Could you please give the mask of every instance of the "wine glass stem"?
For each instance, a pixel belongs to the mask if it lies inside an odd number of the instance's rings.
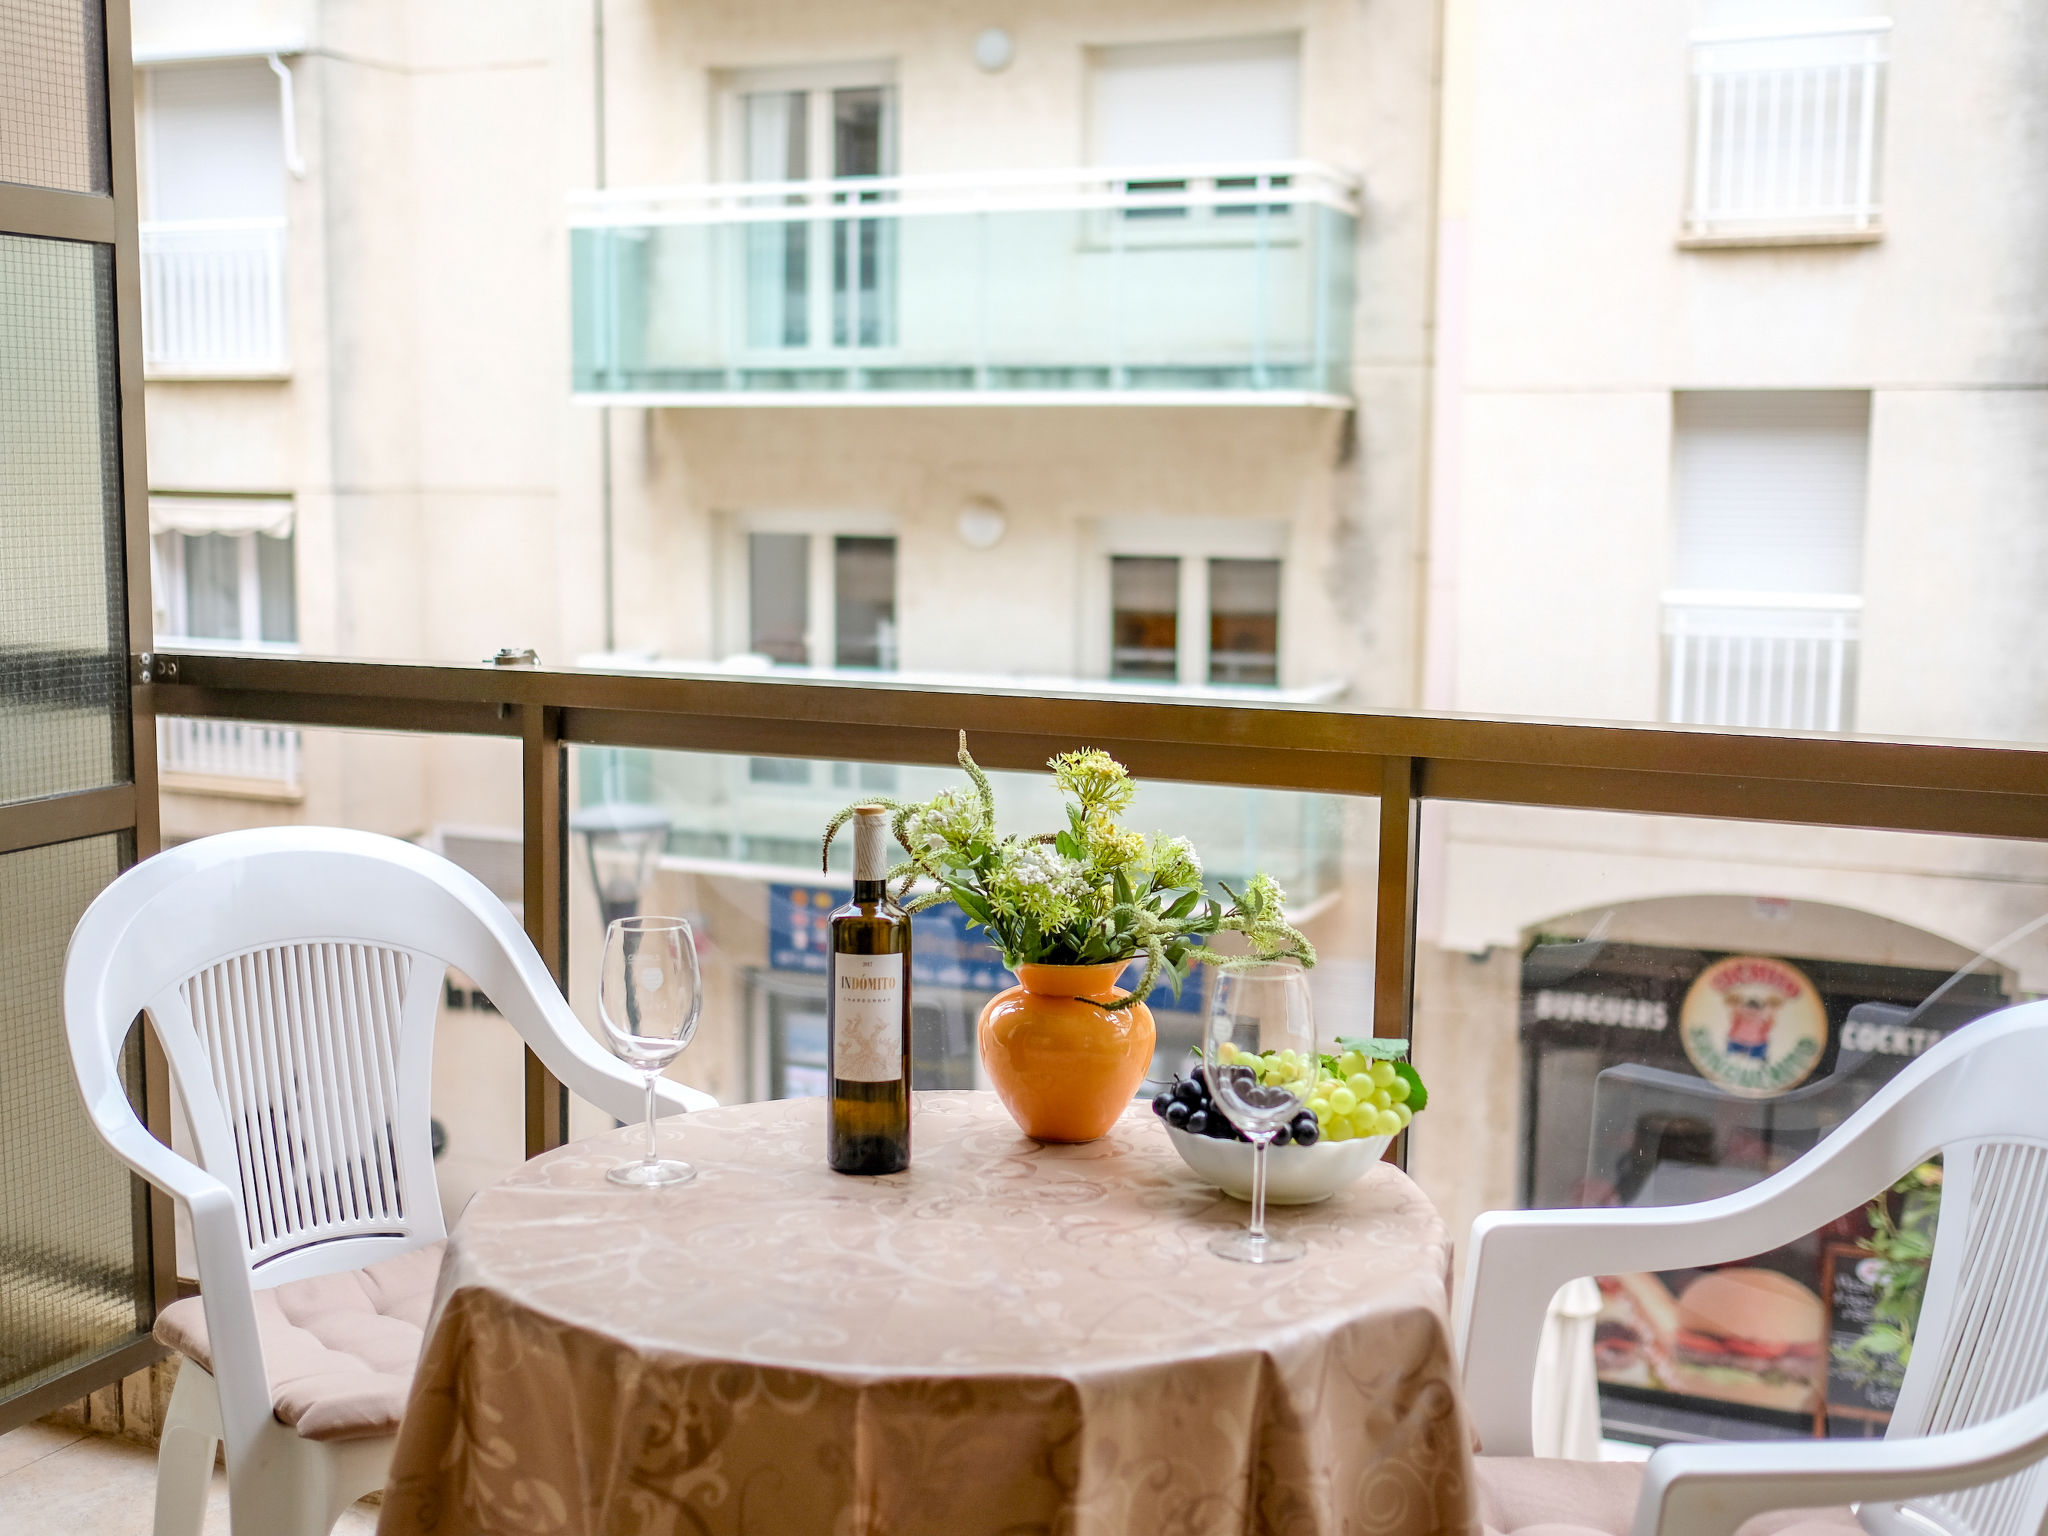
[[[646,1141],[645,1164],[650,1167],[659,1162],[656,1135],[657,1087],[660,1075],[659,1071],[645,1073],[646,1103]]]
[[[1253,1172],[1251,1213],[1249,1234],[1254,1241],[1262,1241],[1266,1238],[1265,1223],[1267,1153],[1271,1135],[1263,1135],[1253,1141]]]

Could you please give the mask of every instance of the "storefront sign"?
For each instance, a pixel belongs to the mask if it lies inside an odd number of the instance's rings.
[[[922,911],[913,918],[912,985],[993,994],[1016,984],[995,949],[956,907],[949,903]],[[851,898],[848,889],[774,883],[768,887],[769,967],[777,971],[824,975],[828,968],[828,923],[831,912]],[[1199,1016],[1206,994],[1204,970],[1199,966],[1183,981],[1178,999],[1164,979],[1145,1001],[1154,1014]],[[1132,988],[1143,973],[1143,961],[1134,961],[1124,972],[1119,985]]]
[[[996,951],[977,932],[970,930],[958,908],[946,903],[913,917],[912,985],[944,988],[992,994],[1015,984]],[[850,900],[850,890],[823,886],[800,886],[775,883],[768,887],[769,966],[777,971],[824,975],[828,967],[828,924],[831,911]]]
[[[1738,954],[1716,962],[1700,974],[1687,993],[1680,1011],[1680,1032],[1688,1058],[1703,1077],[1732,1093],[1755,1098],[1774,1097],[1808,1078],[1826,1051],[1829,1032],[1826,1010],[1812,982],[1799,969],[1776,959]]]

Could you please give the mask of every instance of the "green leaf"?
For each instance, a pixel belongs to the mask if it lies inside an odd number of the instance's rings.
[[[1167,918],[1175,920],[1186,919],[1202,901],[1202,892],[1198,889],[1190,889],[1183,892],[1164,913]]]
[[[1411,1113],[1417,1113],[1426,1108],[1428,1101],[1428,1092],[1415,1068],[1404,1060],[1393,1062],[1394,1071],[1398,1077],[1407,1082],[1410,1092],[1406,1103]]]
[[[1371,1060],[1385,1060],[1398,1062],[1405,1060],[1409,1051],[1409,1040],[1371,1037],[1346,1036],[1338,1038],[1336,1043],[1345,1049],[1355,1051]]]

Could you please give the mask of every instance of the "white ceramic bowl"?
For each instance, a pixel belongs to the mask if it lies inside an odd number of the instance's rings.
[[[1271,1147],[1268,1154],[1266,1198],[1270,1204],[1308,1204],[1323,1200],[1362,1176],[1383,1154],[1392,1137],[1373,1137],[1340,1142],[1320,1141],[1306,1148],[1293,1145]],[[1250,1201],[1252,1179],[1252,1148],[1248,1143],[1198,1136],[1168,1125],[1164,1126],[1178,1154],[1197,1176],[1236,1198]]]

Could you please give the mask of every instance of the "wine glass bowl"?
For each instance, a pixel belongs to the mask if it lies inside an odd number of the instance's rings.
[[[1301,1244],[1265,1232],[1266,1164],[1270,1145],[1281,1129],[1302,1112],[1319,1072],[1313,1008],[1305,970],[1295,961],[1232,964],[1221,971],[1205,1028],[1203,1069],[1213,1105],[1253,1144],[1252,1212],[1248,1230],[1220,1234],[1209,1246],[1222,1257],[1249,1263],[1278,1263],[1300,1257]]]
[[[646,1095],[646,1146],[643,1158],[608,1170],[609,1180],[636,1187],[657,1187],[694,1179],[696,1170],[684,1161],[660,1158],[657,1141],[657,1086],[663,1072],[693,1040],[701,1008],[702,990],[693,934],[687,921],[679,917],[635,916],[615,920],[608,925],[599,979],[598,1013],[605,1041],[614,1054],[643,1076]]]

